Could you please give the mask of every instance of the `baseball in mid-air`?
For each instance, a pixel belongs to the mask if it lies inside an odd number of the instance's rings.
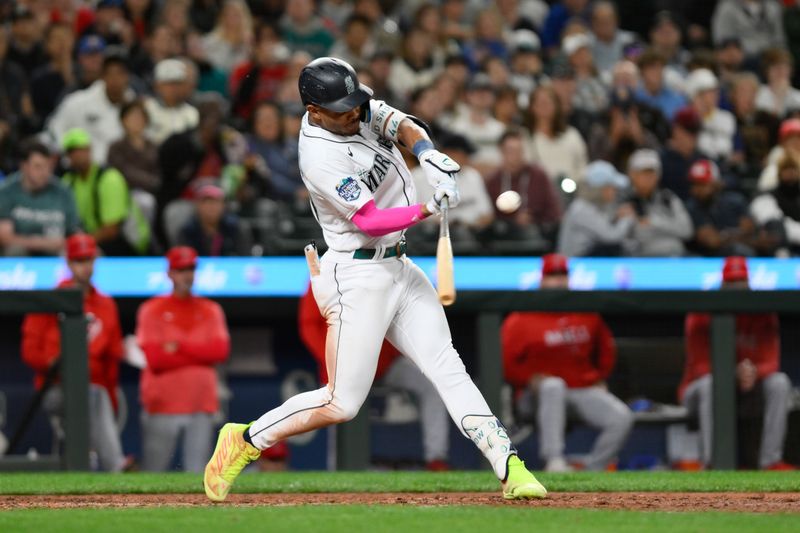
[[[504,213],[509,214],[514,212],[520,208],[522,202],[520,194],[512,190],[501,193],[496,199],[496,206],[498,210]]]

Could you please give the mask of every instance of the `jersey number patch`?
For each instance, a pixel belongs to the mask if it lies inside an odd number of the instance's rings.
[[[347,177],[342,180],[336,187],[337,192],[341,198],[342,198],[346,201],[351,202],[356,200],[360,197],[361,189],[357,181],[351,177]]]

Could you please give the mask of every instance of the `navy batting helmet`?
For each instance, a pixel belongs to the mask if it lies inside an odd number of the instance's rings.
[[[303,105],[313,104],[335,112],[345,112],[360,106],[369,101],[373,94],[373,90],[359,82],[355,71],[351,65],[340,59],[329,57],[323,57],[315,60],[306,65],[301,71],[299,79],[299,89]]]

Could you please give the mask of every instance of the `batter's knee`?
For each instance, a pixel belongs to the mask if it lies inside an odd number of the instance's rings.
[[[355,418],[359,412],[363,401],[357,401],[349,399],[336,399],[333,401],[334,421],[336,423],[342,423],[347,422]]]

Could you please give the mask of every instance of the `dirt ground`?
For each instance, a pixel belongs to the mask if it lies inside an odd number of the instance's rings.
[[[709,511],[776,513],[783,512],[800,513],[800,493],[557,493],[553,493],[545,500],[506,502],[498,492],[486,493],[442,493],[438,494],[396,493],[359,494],[354,493],[300,494],[231,494],[225,503],[215,505],[266,506],[349,504],[435,506],[456,505],[507,505],[552,508],[583,508],[652,511]],[[179,506],[199,506],[214,505],[201,494],[108,494],[104,495],[36,495],[0,496],[0,510],[39,508],[112,508]]]

